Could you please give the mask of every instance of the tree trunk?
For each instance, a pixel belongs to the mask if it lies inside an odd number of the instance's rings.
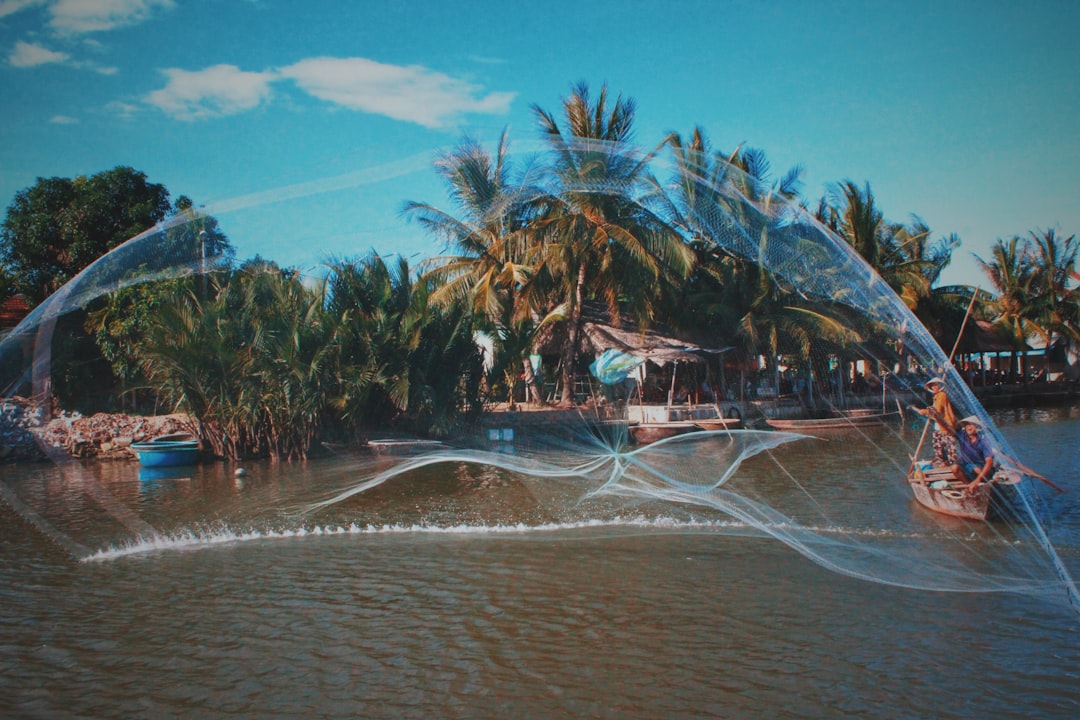
[[[578,338],[581,322],[581,310],[582,294],[586,276],[586,269],[583,262],[579,267],[572,299],[572,305],[568,323],[567,336],[562,349],[562,376],[563,386],[560,404],[566,406],[571,405],[573,400],[573,391],[574,371],[576,366]]]
[[[528,392],[531,397],[531,401],[539,405],[545,405],[542,389],[533,370],[531,359],[527,353],[522,359],[522,365],[524,380]]]

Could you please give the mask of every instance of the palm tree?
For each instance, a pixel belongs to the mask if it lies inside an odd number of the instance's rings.
[[[1042,334],[1035,320],[1039,303],[1035,284],[1038,277],[1038,271],[1030,251],[1020,237],[1014,236],[1006,241],[999,238],[992,248],[991,258],[988,262],[976,255],[976,260],[998,294],[994,309],[996,316],[993,323],[998,332],[1012,345],[1015,351],[1022,352],[1028,350],[1027,339],[1035,334]]]
[[[471,313],[460,304],[441,309],[430,302],[434,283],[424,279],[413,281],[407,260],[400,258],[391,265],[375,253],[357,262],[339,260],[331,265],[329,311],[338,320],[340,353],[339,380],[331,403],[342,419],[356,431],[369,426],[403,422],[416,431],[444,434],[450,430],[460,410],[475,406],[479,382],[479,352],[473,340]]]
[[[480,329],[492,332],[500,340],[495,368],[504,368],[508,362],[519,362],[534,402],[543,403],[543,395],[535,378],[529,355],[533,349],[537,330],[546,322],[541,315],[542,299],[533,280],[535,247],[531,242],[529,225],[538,191],[532,185],[530,171],[515,180],[511,173],[507,134],[504,130],[494,156],[475,140],[466,138],[455,150],[438,159],[436,169],[446,183],[461,217],[455,216],[426,203],[408,202],[403,209],[404,216],[416,221],[431,234],[441,238],[457,253],[433,258],[424,263],[423,277],[435,284],[431,300],[442,308],[458,302],[466,302],[476,317]],[[513,371],[507,370],[511,407],[513,403]]]
[[[821,248],[799,233],[780,230],[776,219],[785,216],[796,196],[801,170],[793,167],[777,184],[769,185],[769,165],[762,151],[742,148],[729,155],[712,151],[703,131],[696,127],[687,142],[674,133],[667,138],[675,156],[675,175],[670,189],[662,194],[666,216],[688,237],[698,259],[693,274],[679,303],[684,327],[705,324],[716,328],[724,339],[741,337],[754,349],[748,354],[765,356],[775,371],[777,356],[788,352],[809,360],[812,343],[819,341],[840,345],[859,339],[840,309],[822,298],[814,299],[798,290],[794,278],[805,271],[805,259],[820,254]],[[777,264],[777,256],[789,258]]]
[[[319,436],[327,389],[332,385],[336,346],[335,327],[325,313],[323,289],[307,289],[296,272],[278,269],[274,264],[251,260],[236,271],[213,272],[205,292],[197,290],[190,278],[175,286],[168,302],[162,303],[139,350],[148,379],[173,406],[185,410],[196,419],[201,437],[216,454],[233,459],[267,456],[287,460],[305,458]]]
[[[1040,233],[1030,232],[1030,246],[1033,255],[1034,273],[1032,288],[1041,332],[1048,348],[1059,337],[1065,337],[1073,341],[1080,341],[1080,326],[1076,322],[1080,317],[1077,312],[1078,289],[1068,290],[1067,284],[1074,273],[1080,248],[1075,235],[1063,239],[1051,229]]]
[[[852,180],[845,180],[837,185],[831,192],[831,201],[819,204],[819,220],[846,240],[873,268],[878,269],[880,265],[884,227],[884,218],[882,212],[877,208],[875,199],[868,182],[861,190]]]
[[[961,242],[956,235],[931,241],[931,229],[917,216],[908,224],[887,222],[878,207],[868,182],[861,188],[849,179],[833,188],[829,197],[821,199],[816,215],[827,227],[847,241],[932,333],[942,347],[948,348],[959,329],[971,292],[969,288],[935,287],[943,269],[950,263],[952,252]]]
[[[566,308],[567,328],[561,351],[562,377],[562,405],[571,403],[584,300],[594,298],[603,302],[616,325],[626,309],[643,325],[648,323],[654,308],[655,288],[664,281],[680,282],[688,274],[693,256],[676,231],[637,199],[637,193],[649,187],[647,165],[653,154],[640,155],[630,145],[635,107],[633,100],[619,96],[609,108],[606,85],[594,100],[586,83],[579,83],[563,101],[564,130],[554,116],[534,104],[533,109],[553,156],[553,187],[542,216],[531,225],[542,241],[542,272],[556,286]]]

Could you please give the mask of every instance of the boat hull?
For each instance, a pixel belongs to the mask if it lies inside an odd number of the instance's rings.
[[[737,418],[726,418],[722,419],[695,420],[693,423],[698,429],[709,431],[726,430],[740,429],[742,426],[742,420]]]
[[[936,488],[924,481],[912,481],[911,485],[916,501],[924,507],[935,512],[955,517],[973,520],[985,520],[989,517],[991,488],[988,484],[981,485],[972,493],[964,492],[962,484],[957,483],[946,488]]]
[[[1022,479],[1017,476],[1000,472],[996,474],[993,482],[980,484],[973,492],[965,492],[967,484],[956,480],[949,469],[916,467],[907,480],[918,503],[929,510],[946,515],[971,520],[985,521],[997,516],[1004,504],[1008,503],[1011,490]]]
[[[152,441],[144,443],[133,443],[131,447],[135,453],[141,465],[145,467],[173,467],[197,464],[199,454],[199,445],[197,441]]]
[[[647,444],[678,435],[702,430],[692,422],[681,422],[643,423],[629,425],[629,432],[634,442],[638,444]]]
[[[899,417],[898,413],[888,413],[884,414],[839,416],[824,418],[807,418],[787,419],[767,418],[766,422],[771,428],[791,432],[807,433],[852,430],[883,426]]]
[[[730,430],[742,427],[742,421],[737,408],[729,405],[727,418],[721,414],[721,407],[714,405],[682,406],[648,405],[637,405],[626,408],[630,435],[633,441],[638,444],[646,444],[677,435],[691,432],[704,431]]]

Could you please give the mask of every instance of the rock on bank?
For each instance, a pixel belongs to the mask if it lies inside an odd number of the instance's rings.
[[[26,398],[14,397],[0,400],[0,462],[40,460],[55,452],[81,458],[120,459],[132,459],[136,456],[130,448],[131,443],[143,441],[171,433],[191,431],[192,425],[187,415],[141,416],[100,413],[88,417],[76,412],[61,412],[55,417],[47,417],[44,408],[37,408]]]

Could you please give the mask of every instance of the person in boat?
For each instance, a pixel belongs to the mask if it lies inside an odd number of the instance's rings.
[[[974,416],[969,416],[960,421],[960,429],[957,434],[957,443],[960,462],[952,467],[953,473],[958,481],[967,483],[966,492],[972,492],[984,481],[989,482],[992,477],[994,462],[994,455],[992,447],[982,431],[982,422]]]
[[[958,429],[955,410],[947,393],[944,378],[934,377],[927,382],[925,387],[933,393],[932,406],[922,409],[915,409],[920,415],[933,417],[935,424],[932,439],[934,459],[934,466],[945,467],[952,467],[960,463],[957,447],[957,435]]]

